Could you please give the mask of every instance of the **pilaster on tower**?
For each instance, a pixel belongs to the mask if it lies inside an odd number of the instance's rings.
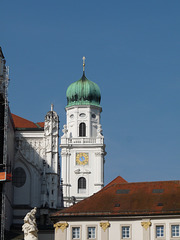
[[[104,185],[104,157],[106,153],[105,150],[104,137],[102,134],[102,128],[100,122],[102,109],[100,105],[101,96],[99,88],[97,84],[87,79],[84,70],[85,63],[83,61],[83,75],[81,79],[71,84],[68,88],[66,94],[67,98],[66,115],[66,123],[63,129],[63,135],[61,138],[61,152],[63,191],[64,206],[67,207],[73,204],[73,202],[78,202],[100,190]]]
[[[60,203],[60,191],[59,187],[60,179],[60,175],[59,154],[59,139],[59,118],[57,114],[54,110],[53,108],[54,108],[53,104],[51,104],[51,111],[48,112],[45,117],[44,133],[45,141],[45,159],[43,177],[43,184],[42,182],[43,194],[46,190],[47,196],[44,195],[42,196],[43,202],[44,205],[47,200],[47,202],[50,208],[55,208],[59,207]],[[46,187],[47,185],[47,191],[46,189],[45,191]]]

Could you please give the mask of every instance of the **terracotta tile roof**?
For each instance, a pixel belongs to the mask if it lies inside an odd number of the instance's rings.
[[[126,183],[116,183],[108,185],[97,193],[86,199],[70,207],[57,212],[52,215],[52,220],[54,219],[71,216],[123,216],[153,215],[164,214],[180,214],[180,181],[161,181],[157,182],[148,182]]]
[[[14,114],[12,114],[12,117],[14,122],[15,128],[19,128],[28,129],[26,128],[30,129],[34,129],[43,128],[42,123],[37,124],[33,122],[18,116]]]
[[[114,184],[117,183],[127,183],[127,181],[123,178],[120,176],[117,177],[104,187],[105,188],[109,187],[109,186]]]

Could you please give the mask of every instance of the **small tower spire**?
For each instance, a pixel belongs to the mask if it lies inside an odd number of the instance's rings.
[[[86,59],[84,55],[82,59],[83,61],[83,75],[85,75],[85,59]]]

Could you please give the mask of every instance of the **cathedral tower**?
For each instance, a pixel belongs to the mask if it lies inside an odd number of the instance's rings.
[[[67,207],[86,198],[87,197],[100,190],[104,185],[104,165],[105,147],[100,120],[102,109],[100,105],[101,96],[99,88],[97,84],[91,81],[86,78],[84,69],[85,65],[83,57],[83,77],[69,86],[66,93],[67,98],[66,115],[66,123],[63,130],[64,135],[61,138],[61,152],[62,170],[63,192],[64,206]]]

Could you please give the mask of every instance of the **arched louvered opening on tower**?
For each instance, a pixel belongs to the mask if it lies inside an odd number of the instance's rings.
[[[80,177],[78,180],[78,193],[85,193],[86,191],[86,179],[84,177]]]
[[[79,136],[81,137],[85,137],[86,135],[86,124],[83,122],[79,124]]]

